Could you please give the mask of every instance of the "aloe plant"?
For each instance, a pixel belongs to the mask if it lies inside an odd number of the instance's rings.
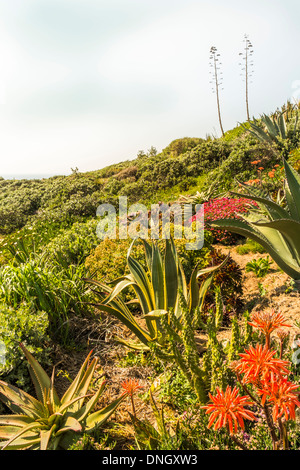
[[[0,448],[13,450],[24,449],[33,449],[47,450],[66,449],[74,438],[74,433],[82,431],[86,433],[103,424],[112,414],[127,395],[126,392],[104,408],[97,411],[92,412],[105,388],[105,382],[104,377],[96,393],[88,393],[98,362],[98,358],[94,358],[90,361],[92,352],[90,352],[81,367],[76,377],[62,397],[59,398],[54,386],[54,369],[50,379],[46,373],[40,365],[23,344],[19,344],[29,363],[29,369],[36,392],[37,398],[34,397],[12,385],[0,381],[0,398],[10,409],[14,414],[0,416]]]
[[[201,269],[194,268],[189,283],[187,283],[183,269],[177,254],[173,238],[166,239],[164,257],[161,253],[156,243],[149,244],[145,240],[141,240],[144,246],[148,271],[146,271],[140,263],[132,257],[131,251],[136,239],[132,243],[127,254],[127,262],[130,273],[115,280],[111,286],[92,279],[85,279],[89,283],[94,284],[98,289],[93,291],[102,298],[101,303],[94,304],[98,309],[116,317],[134,333],[139,342],[126,342],[118,338],[120,342],[134,349],[149,349],[149,343],[163,341],[159,334],[160,326],[160,319],[162,315],[167,315],[171,308],[179,322],[182,315],[182,306],[179,293],[182,292],[190,311],[202,309],[207,291],[212,281],[215,271],[225,264],[227,258],[218,266]],[[146,327],[142,327],[120,296],[121,292],[130,286],[133,288],[137,297],[136,301],[140,308]],[[204,279],[199,286],[199,280],[202,276]],[[103,298],[103,293],[107,296]]]
[[[259,207],[258,213],[255,209],[250,209],[248,215],[243,215],[243,219],[220,219],[209,222],[209,225],[214,228],[222,228],[252,239],[262,245],[281,269],[295,280],[300,280],[300,176],[283,158],[285,173],[284,196],[282,201],[275,202],[269,194],[261,188],[254,187],[240,183],[243,188],[247,190],[247,194],[243,194],[243,196],[257,203]],[[241,193],[231,192],[231,194],[241,196]]]

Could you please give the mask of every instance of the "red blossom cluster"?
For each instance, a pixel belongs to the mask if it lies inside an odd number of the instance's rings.
[[[246,407],[257,406],[264,411],[273,441],[273,449],[279,449],[282,444],[284,449],[288,449],[288,441],[285,421],[295,420],[295,409],[300,406],[299,395],[299,384],[289,381],[290,369],[290,362],[277,357],[277,351],[269,348],[270,341],[265,345],[257,344],[240,353],[240,359],[232,362],[231,367],[244,391],[247,395],[240,397],[237,386],[232,389],[228,386],[224,392],[218,388],[215,395],[210,394],[211,403],[203,407],[210,416],[208,428],[214,425],[215,430],[225,426],[231,435],[237,433],[238,428],[244,430],[244,419],[255,420],[255,414]],[[270,339],[270,334],[275,330],[282,332],[281,326],[289,326],[281,313],[272,312],[258,312],[252,316],[250,324],[263,332],[266,338]],[[240,442],[235,440],[240,447],[245,448]],[[276,424],[281,432],[276,433]]]
[[[249,211],[250,206],[258,206],[255,202],[245,198],[232,198],[222,197],[224,198],[212,199],[208,201],[209,202],[204,203],[204,208],[205,222],[209,222],[213,220],[221,219],[226,218],[240,218],[240,215]],[[236,235],[227,231],[227,230],[212,229],[212,233],[214,236],[216,242],[229,244],[233,243],[236,239]],[[194,221],[197,219],[198,213],[196,213],[191,220]]]

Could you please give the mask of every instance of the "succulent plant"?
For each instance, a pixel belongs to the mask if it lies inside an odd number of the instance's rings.
[[[232,219],[220,219],[209,222],[210,227],[225,229],[239,234],[254,240],[263,246],[280,268],[292,278],[295,280],[300,280],[300,176],[288,163],[284,158],[283,160],[285,175],[284,196],[283,200],[275,202],[268,193],[262,189],[239,183],[249,192],[245,196],[250,200],[254,201],[259,205],[259,210],[251,209],[248,214],[244,215],[242,220]],[[240,193],[231,192],[234,196]]]
[[[33,449],[48,450],[67,449],[76,432],[90,432],[97,426],[102,425],[112,414],[127,395],[126,392],[104,408],[97,411],[92,412],[105,388],[105,379],[103,378],[99,387],[95,393],[88,393],[98,362],[98,358],[91,359],[92,350],[88,355],[81,367],[76,377],[62,397],[59,398],[54,386],[54,368],[51,379],[23,344],[19,344],[29,363],[29,369],[36,392],[37,398],[34,397],[12,385],[0,381],[0,398],[14,414],[0,416],[0,448],[13,450],[24,449]]]
[[[251,128],[247,130],[260,140],[265,141],[270,143],[273,142],[278,143],[280,139],[285,139],[289,136],[293,137],[296,132],[298,123],[298,114],[296,114],[294,122],[291,122],[290,118],[286,113],[286,111],[284,111],[271,116],[264,114],[260,117],[264,128],[259,126],[256,120],[250,124]]]
[[[188,285],[183,269],[177,255],[176,249],[173,239],[166,239],[164,257],[161,253],[156,243],[150,244],[143,240],[148,271],[136,260],[130,255],[135,239],[128,250],[127,261],[130,273],[114,281],[112,287],[99,281],[87,278],[86,281],[96,286],[95,293],[104,299],[99,303],[94,304],[98,309],[116,317],[135,334],[139,342],[128,342],[118,339],[122,343],[135,349],[148,349],[149,343],[154,342],[159,342],[160,332],[160,319],[163,315],[167,315],[170,310],[174,311],[175,317],[180,321],[182,314],[182,306],[179,293],[182,292],[190,311],[202,308],[206,294],[211,283],[215,272],[228,260],[226,259],[219,265],[202,269],[194,268]],[[139,305],[145,321],[145,327],[141,326],[119,294],[129,286],[133,288],[137,297],[136,301]],[[200,277],[205,278],[199,286]],[[103,298],[103,292],[107,296]]]

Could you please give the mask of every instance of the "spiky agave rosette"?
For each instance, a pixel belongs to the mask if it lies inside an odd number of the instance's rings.
[[[0,381],[0,398],[14,414],[0,416],[0,448],[13,450],[24,449],[38,449],[42,450],[53,449],[67,449],[76,432],[91,432],[96,426],[101,426],[112,414],[127,395],[126,393],[102,409],[92,412],[105,388],[105,381],[103,377],[100,385],[95,393],[88,393],[98,364],[98,358],[94,357],[91,361],[92,350],[88,355],[75,378],[60,400],[54,386],[54,368],[51,379],[23,344],[19,344],[29,363],[29,368],[36,393],[37,399],[16,387]]]

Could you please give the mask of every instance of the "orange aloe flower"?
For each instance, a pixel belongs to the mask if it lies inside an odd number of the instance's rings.
[[[291,419],[295,420],[295,408],[300,407],[300,403],[298,399],[299,392],[295,394],[295,390],[299,389],[299,385],[288,381],[287,378],[279,378],[274,382],[264,381],[261,389],[257,390],[258,394],[262,396],[262,404],[264,407],[266,400],[268,403],[272,403],[273,407],[272,415],[275,422],[284,415],[287,422],[290,418]]]
[[[232,388],[228,385],[225,392],[218,388],[215,396],[209,394],[212,404],[200,407],[206,410],[206,414],[212,413],[209,419],[208,429],[214,424],[214,431],[222,427],[226,427],[229,431],[231,435],[237,433],[239,427],[244,429],[244,419],[253,420],[257,419],[252,411],[245,409],[245,406],[249,406],[254,405],[247,396],[239,396],[239,392],[237,387]]]
[[[237,374],[244,374],[243,383],[251,383],[258,384],[263,380],[267,379],[273,381],[276,376],[284,374],[288,375],[290,370],[286,369],[290,362],[284,360],[275,358],[276,350],[271,350],[264,346],[257,344],[256,347],[250,346],[248,350],[245,350],[245,353],[240,353],[241,359],[235,364],[234,369]]]
[[[266,338],[266,346],[269,347],[270,341],[270,336],[273,331],[279,328],[284,327],[288,327],[292,326],[286,323],[285,317],[281,313],[277,313],[273,310],[269,310],[271,311],[255,312],[251,315],[251,321],[247,323],[252,326],[261,330],[265,334]]]
[[[130,396],[132,397],[134,393],[138,390],[143,388],[142,384],[141,386],[138,379],[125,379],[121,384],[121,386],[124,390],[124,394],[126,393]]]

